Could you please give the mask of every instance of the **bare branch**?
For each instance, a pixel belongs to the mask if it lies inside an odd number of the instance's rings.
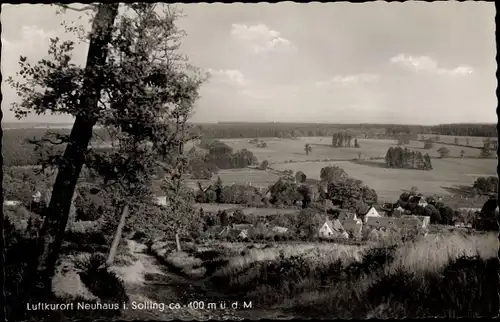
[[[65,10],[71,10],[79,12],[81,12],[89,10],[96,10],[98,6],[94,5],[88,5],[84,7],[80,8],[75,8],[70,6],[66,4],[58,3],[56,3],[54,4],[64,9]]]

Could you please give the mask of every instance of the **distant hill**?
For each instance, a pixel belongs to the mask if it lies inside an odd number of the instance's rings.
[[[67,129],[72,127],[73,123],[45,123],[23,122],[2,122],[2,126],[3,130],[16,129],[34,129],[38,128],[55,129]]]

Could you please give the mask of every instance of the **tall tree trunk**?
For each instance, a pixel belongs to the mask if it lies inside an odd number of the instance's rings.
[[[180,234],[176,233],[175,236],[177,248],[177,251],[181,252],[180,251],[182,250],[181,247],[179,235]]]
[[[85,154],[92,135],[93,126],[96,122],[96,117],[92,113],[97,110],[97,105],[100,98],[100,92],[104,78],[101,69],[106,64],[107,52],[107,47],[110,41],[113,24],[118,12],[119,3],[99,4],[98,11],[93,22],[83,86],[84,98],[79,108],[83,111],[87,111],[77,116],[70,135],[70,139],[58,168],[58,173],[55,181],[49,206],[46,213],[46,218],[41,231],[39,245],[39,254],[36,268],[38,281],[37,286],[42,293],[47,294],[51,292],[51,282],[55,269],[68,219],[73,193],[83,165],[85,160]]]
[[[2,122],[3,116],[3,112],[0,107],[0,225],[3,230],[4,224],[4,218],[3,205],[4,201],[3,188],[3,152],[2,148],[3,136]],[[5,275],[4,265],[2,264],[0,267],[0,277],[2,280],[2,285],[5,285],[4,277]],[[0,249],[2,249],[2,258],[5,258],[3,253],[4,247],[4,240],[3,235],[0,239]],[[0,301],[5,304],[5,291],[2,291],[0,295]],[[0,98],[2,98],[2,94],[0,92]],[[1,7],[0,10],[1,13]]]
[[[122,212],[120,220],[114,237],[106,264],[110,266],[113,262],[116,255],[122,234],[123,229],[125,225],[126,219],[129,213],[129,205],[125,204],[122,210]]]

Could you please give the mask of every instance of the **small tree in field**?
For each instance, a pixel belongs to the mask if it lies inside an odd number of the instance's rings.
[[[440,154],[440,158],[445,158],[449,156],[449,151],[450,153],[449,149],[443,146],[443,147],[440,148],[436,151]]]
[[[182,34],[174,24],[177,14],[172,7],[151,3],[139,3],[121,4],[125,10],[118,14],[119,3],[104,3],[88,7],[95,12],[90,33],[80,39],[90,42],[85,68],[73,64],[71,58],[75,42],[52,39],[49,50],[50,59],[43,59],[32,65],[25,56],[20,58],[21,71],[17,74],[24,79],[22,83],[11,78],[8,81],[22,99],[21,103],[14,103],[12,108],[18,118],[31,114],[69,114],[76,117],[71,133],[43,140],[65,145],[64,155],[54,155],[45,160],[47,164],[57,166],[58,170],[44,224],[40,234],[40,252],[37,264],[40,286],[46,292],[51,292],[51,281],[62,243],[74,190],[84,164],[101,169],[106,168],[118,182],[128,182],[123,190],[126,195],[143,189],[149,179],[150,166],[155,164],[165,169],[165,189],[171,205],[175,205],[175,216],[181,216],[172,229],[181,229],[190,211],[189,206],[181,200],[180,181],[185,165],[182,149],[188,129],[187,120],[194,102],[198,97],[198,90],[204,79],[197,70],[188,64],[186,58],[177,52]],[[95,125],[114,132],[125,154],[120,156],[114,151],[101,155],[89,147]]]
[[[309,145],[311,144],[306,144],[304,149],[306,154],[306,155],[310,155],[309,154],[312,150],[311,146]]]
[[[432,140],[430,139],[429,139],[425,141],[424,144],[424,149],[432,149],[434,146],[434,144]]]

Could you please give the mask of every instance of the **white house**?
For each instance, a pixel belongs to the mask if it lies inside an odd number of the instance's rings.
[[[323,224],[318,231],[318,236],[321,237],[342,237],[347,238],[349,237],[348,233],[344,230],[339,220],[337,219],[332,221],[330,220],[326,220]]]
[[[40,191],[36,191],[32,196],[33,200],[33,202],[37,203],[41,202],[42,194]]]
[[[2,203],[6,206],[18,206],[22,204],[22,202],[21,201],[11,200],[6,200]]]
[[[276,233],[283,234],[287,232],[288,230],[288,228],[287,227],[275,226],[272,229],[272,231]]]
[[[374,207],[371,207],[365,215],[364,218],[364,222],[366,223],[369,217],[382,217],[377,211]]]

